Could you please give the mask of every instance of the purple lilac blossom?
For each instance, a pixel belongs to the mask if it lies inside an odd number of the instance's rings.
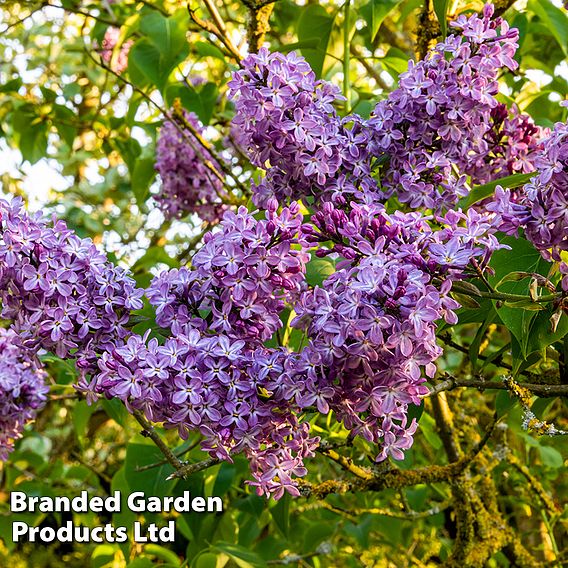
[[[323,194],[344,201],[346,195],[353,195],[364,202],[371,201],[376,191],[376,182],[371,178],[367,148],[370,134],[364,127],[364,121],[355,115],[340,119],[332,103],[342,99],[339,89],[327,81],[317,81],[307,61],[293,52],[289,54],[271,53],[263,47],[258,54],[252,54],[242,61],[243,69],[235,73],[229,84],[229,97],[234,100],[236,112],[232,125],[240,130],[240,142],[247,151],[252,164],[267,171],[266,177],[253,188],[253,199],[258,206],[265,207],[270,198],[274,197],[281,201],[296,200],[306,196],[320,198]]]
[[[159,173],[162,183],[159,192],[155,197],[159,207],[168,218],[178,218],[191,213],[197,213],[203,220],[214,223],[219,221],[227,207],[223,202],[227,200],[227,195],[221,176],[222,170],[210,153],[202,147],[190,131],[170,117],[166,117],[159,134],[156,150],[156,169]],[[183,112],[185,120],[193,126],[199,134],[203,135],[204,129],[194,113]],[[212,165],[217,174],[207,167],[205,161]]]
[[[306,291],[295,306],[297,316],[291,324],[306,331],[310,342],[294,362],[304,404],[314,404],[325,414],[331,407],[349,430],[379,445],[378,462],[388,458],[403,459],[405,450],[411,447],[417,424],[407,419],[409,404],[420,404],[420,397],[427,392],[424,376],[433,377],[436,370],[435,361],[442,353],[435,336],[438,320],[456,324],[458,303],[449,296],[453,280],[464,277],[467,266],[474,257],[484,266],[492,252],[499,246],[485,217],[472,210],[467,214],[452,212],[434,219],[444,227],[434,232],[426,219],[417,213],[396,212],[390,216],[381,206],[369,207],[352,204],[349,214],[327,202],[312,218],[315,226],[304,225],[305,239],[318,246],[317,256],[339,255],[336,271],[322,285]],[[334,242],[333,248],[321,248],[319,243]]]
[[[46,402],[46,395],[49,389],[45,383],[46,375],[30,351],[19,344],[19,338],[15,332],[0,328],[0,461],[5,461],[12,450],[14,441],[21,437],[24,426],[33,419]]]
[[[141,409],[153,422],[163,422],[167,428],[176,428],[183,439],[192,430],[199,430],[204,436],[202,448],[220,459],[231,460],[234,453],[243,452],[250,458],[253,477],[258,492],[280,497],[284,491],[299,495],[293,476],[305,475],[304,458],[312,456],[318,438],[309,437],[309,427],[295,415],[301,407],[303,394],[296,383],[294,366],[290,366],[291,355],[285,348],[267,348],[264,343],[283,326],[279,317],[286,304],[295,300],[304,289],[305,264],[309,258],[297,236],[303,219],[296,203],[277,214],[274,201],[262,220],[258,220],[243,207],[236,212],[227,212],[217,231],[206,235],[204,246],[194,255],[191,269],[171,270],[156,276],[146,294],[156,310],[156,323],[172,332],[163,345],[147,337],[131,336],[125,345],[108,351],[99,360],[100,371],[89,386],[89,391],[122,399],[129,409]]]
[[[385,198],[395,194],[400,201],[416,208],[440,209],[453,207],[469,190],[466,176],[470,176],[473,184],[483,183],[511,173],[534,171],[533,159],[542,134],[528,117],[513,109],[511,116],[497,100],[499,74],[504,67],[515,71],[518,65],[513,57],[517,48],[518,30],[510,28],[502,18],[493,18],[494,7],[487,3],[482,15],[460,16],[451,25],[458,34],[449,36],[428,53],[425,59],[417,63],[411,61],[407,72],[401,75],[399,87],[384,100],[378,103],[368,123],[375,133],[371,153],[378,157],[388,157],[388,164],[383,170],[381,180]]]
[[[110,26],[106,31],[102,43],[100,51],[101,58],[106,64],[111,66],[112,70],[119,74],[125,71],[128,65],[128,56],[130,49],[134,43],[133,40],[127,40],[121,45],[115,60],[113,60],[113,54],[120,37],[120,28]]]
[[[0,199],[0,302],[2,306],[1,317],[13,321],[12,327],[20,336],[24,345],[32,350],[41,348],[54,352],[60,357],[74,357],[82,374],[96,368],[96,353],[122,343],[128,334],[127,326],[131,311],[142,308],[143,290],[136,288],[134,281],[126,270],[110,264],[105,255],[99,251],[90,239],[81,239],[60,220],[54,218],[51,223],[39,213],[31,214],[25,212],[21,199],[14,199],[9,203]]]

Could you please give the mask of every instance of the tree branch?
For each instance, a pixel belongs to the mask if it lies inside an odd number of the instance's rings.
[[[195,24],[200,28],[216,36],[222,43],[234,58],[239,65],[242,58],[239,50],[232,42],[228,35],[226,26],[215,6],[211,0],[203,0],[213,18],[215,24],[202,19],[196,15],[195,10],[192,9],[188,3],[187,7],[190,17]]]
[[[506,384],[493,381],[488,381],[477,379],[461,379],[451,376],[446,373],[447,379],[439,383],[430,389],[429,393],[423,396],[424,399],[444,391],[450,391],[456,388],[475,388],[482,391],[487,390],[510,390]],[[535,384],[529,383],[518,383],[523,387],[530,391],[534,395],[545,398],[552,397],[568,397],[568,385]]]
[[[143,428],[142,435],[151,439],[163,454],[168,462],[174,469],[179,470],[185,466],[171,450],[155,430],[153,425],[149,422],[142,411],[138,410],[133,410],[133,415],[138,422]]]

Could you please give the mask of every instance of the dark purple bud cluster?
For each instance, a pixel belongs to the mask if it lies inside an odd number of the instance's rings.
[[[500,178],[518,173],[529,173],[535,171],[535,162],[539,153],[542,149],[543,138],[549,133],[547,129],[537,126],[528,115],[520,113],[515,104],[510,110],[503,103],[499,103],[491,111],[490,129],[486,132],[484,139],[487,145],[485,152],[472,155],[469,163],[462,166],[464,170],[470,175],[473,182],[477,184],[484,184]]]
[[[160,208],[167,218],[179,218],[191,213],[197,213],[203,220],[213,223],[218,222],[227,208],[227,193],[224,186],[221,168],[212,156],[198,141],[189,129],[172,117],[166,117],[159,134],[156,150],[156,169],[159,173],[162,183],[158,194],[154,196]],[[184,111],[184,120],[192,126],[200,135],[204,135],[204,129],[195,114]]]
[[[521,190],[513,191],[497,187],[493,201],[486,208],[496,213],[495,225],[505,232],[514,233],[520,228],[524,229],[526,236],[546,259],[560,262],[560,271],[564,274],[563,287],[568,292],[568,266],[565,255],[568,250],[568,123],[557,123],[550,134],[543,142],[543,149],[539,152],[535,163],[537,171],[534,177]]]
[[[136,288],[135,283],[126,270],[111,265],[105,255],[99,251],[90,239],[81,239],[60,220],[54,219],[51,224],[40,214],[31,215],[24,211],[22,200],[14,199],[9,203],[0,199],[0,302],[2,306],[1,317],[14,321],[12,327],[20,336],[25,347],[37,350],[41,348],[54,352],[61,357],[74,356],[81,371],[86,372],[96,368],[96,353],[121,343],[129,332],[126,326],[131,311],[142,307],[143,290]]]
[[[21,346],[17,334],[10,330],[0,328],[0,461],[5,461],[12,450],[14,441],[21,437],[24,426],[33,419],[46,402],[46,395],[49,389],[45,383],[46,375],[28,349]]]

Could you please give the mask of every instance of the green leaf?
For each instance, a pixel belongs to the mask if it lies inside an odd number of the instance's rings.
[[[469,350],[469,357],[473,367],[474,373],[477,369],[477,366],[480,346],[486,334],[488,327],[493,323],[497,316],[496,310],[491,310],[483,323],[478,329],[476,334],[470,345]]]
[[[549,263],[543,259],[539,252],[534,248],[530,242],[523,238],[505,237],[500,239],[501,243],[509,246],[511,250],[501,249],[494,253],[490,264],[495,274],[488,277],[489,281],[494,287],[499,286],[501,292],[529,296],[529,286],[530,282],[526,279],[522,280],[508,280],[511,274],[519,272],[534,273],[545,275],[549,272]],[[530,353],[529,348],[530,332],[533,321],[537,316],[537,312],[530,308],[534,307],[527,304],[528,310],[519,303],[509,303],[500,307],[497,312],[501,320],[516,340],[520,349],[520,355],[524,360]]]
[[[213,548],[229,556],[235,563],[235,564],[241,568],[253,568],[263,566],[266,564],[260,556],[238,545],[228,543],[222,541],[218,541]]]
[[[385,57],[379,59],[380,63],[387,69],[394,79],[398,80],[398,76],[408,70],[409,59],[407,54],[397,48],[392,47],[388,51]]]
[[[423,413],[421,420],[419,429],[423,434],[426,440],[434,449],[438,450],[442,448],[443,443],[436,431],[436,427],[434,419],[427,413]]]
[[[180,566],[181,562],[177,555],[172,551],[162,546],[155,544],[147,544],[144,548],[146,554],[152,555],[161,560],[162,560],[172,566]]]
[[[10,80],[0,86],[0,93],[17,92],[23,84],[22,79],[18,77]]]
[[[165,481],[168,476],[174,471],[172,466],[168,464],[164,464],[147,470],[140,471],[140,468],[163,461],[164,457],[158,448],[152,443],[144,444],[135,441],[128,443],[124,469],[125,477],[131,491],[141,491],[145,492],[147,496],[154,496],[163,497],[170,494],[177,480]]]
[[[129,72],[133,81],[141,87],[146,86],[146,82],[153,84],[163,91],[169,77],[174,67],[183,61],[190,51],[185,35],[187,27],[187,19],[183,11],[179,11],[173,16],[167,18],[157,11],[153,11],[146,14],[140,21],[140,30],[145,36],[136,42],[129,52]]]
[[[541,20],[550,31],[562,49],[565,55],[568,55],[568,15],[561,9],[557,7],[549,0],[529,0],[528,8],[538,15]]]
[[[17,135],[20,151],[24,160],[28,160],[32,164],[37,162],[46,155],[48,139],[48,125],[33,113],[33,110],[27,105],[14,112],[13,121],[13,127]]]
[[[187,42],[185,36],[189,21],[184,10],[179,11],[171,17],[167,17],[155,10],[145,13],[140,22],[140,31],[150,39],[159,49],[162,54],[167,58],[172,58],[176,56]]]
[[[495,409],[498,417],[501,417],[508,413],[509,410],[517,403],[518,399],[510,394],[507,390],[501,390],[497,395],[495,401]]]
[[[102,404],[105,411],[108,415],[111,418],[120,425],[124,427],[127,423],[129,414],[124,405],[119,399],[114,398],[109,400],[103,400]]]
[[[552,333],[552,327],[551,318],[554,313],[551,306],[537,314],[533,320],[530,328],[526,351],[528,355],[533,352],[541,351],[550,345],[564,338],[568,333],[568,315],[562,314],[555,331]]]
[[[285,493],[284,495],[270,510],[271,515],[278,529],[280,530],[284,537],[288,538],[290,526],[290,497],[288,493]]]
[[[494,271],[493,275],[488,276],[489,282],[494,286],[500,285],[501,290],[505,292],[517,294],[528,294],[529,282],[524,280],[516,281],[507,281],[507,277],[512,273],[518,272],[533,273],[544,275],[548,275],[550,264],[541,255],[527,239],[508,236],[503,237],[498,239],[501,244],[507,245],[511,249],[501,249],[493,253],[490,265]]]
[[[516,174],[498,179],[483,185],[473,187],[470,193],[459,201],[458,206],[464,211],[474,204],[492,195],[498,184],[504,188],[514,188],[522,186],[530,180],[536,174],[532,173],[527,173],[525,174]]]
[[[312,286],[320,285],[321,286],[324,281],[335,272],[335,261],[328,257],[321,258],[315,257],[306,265],[306,281]]]
[[[152,561],[148,558],[144,557],[137,557],[132,561],[128,563],[126,568],[152,568],[154,565]]]
[[[222,463],[219,468],[213,485],[212,495],[223,497],[229,490],[236,477],[236,468],[234,464],[226,463]]]
[[[200,56],[205,57],[211,57],[219,59],[222,61],[226,61],[223,52],[219,48],[214,45],[210,43],[198,41],[192,44],[192,46],[197,52]]]
[[[78,440],[81,446],[83,445],[88,423],[91,416],[97,408],[93,405],[89,406],[85,401],[78,401],[73,410],[73,415],[72,415],[75,432]]]
[[[68,123],[74,120],[75,116],[72,110],[62,105],[54,105],[53,109],[55,116],[54,123],[60,136],[67,144],[71,149],[72,147],[77,133],[77,129]]]
[[[113,545],[107,544],[103,544],[96,547],[93,552],[91,556],[91,564],[90,564],[92,568],[102,568],[113,560],[114,556],[118,549],[118,547]]]
[[[303,8],[298,24],[297,34],[299,43],[311,40],[317,40],[316,48],[305,48],[301,49],[302,54],[305,58],[318,78],[321,78],[329,41],[335,18],[335,15],[331,16],[320,4],[310,4]]]
[[[552,468],[561,468],[564,464],[564,460],[561,453],[553,447],[540,445],[538,449],[539,449],[540,456],[543,463],[545,465]]]
[[[194,558],[191,564],[191,568],[222,568],[227,562],[229,560],[227,556],[223,554],[218,554],[211,552],[203,552],[198,556]]]
[[[529,332],[533,321],[536,316],[536,311],[528,310],[521,308],[513,308],[504,306],[498,310],[499,317],[508,330],[515,338],[518,342],[521,350],[521,355],[523,359],[527,357],[528,353]]]
[[[142,88],[150,84],[158,86],[163,86],[163,74],[160,68],[160,53],[157,47],[151,42],[145,38],[140,38],[132,47],[129,52],[128,59],[128,70],[132,80],[136,85]]]
[[[442,37],[445,37],[447,32],[447,13],[449,4],[449,0],[433,0],[433,4],[435,13],[438,19],[440,25],[440,29]]]
[[[209,82],[199,88],[194,88],[187,85],[172,85],[167,88],[165,92],[166,103],[171,106],[176,98],[180,99],[184,108],[196,114],[203,124],[207,125],[210,121],[214,111],[218,96],[218,88],[213,82]]]
[[[398,5],[403,0],[371,0],[370,4],[371,6],[371,39],[373,42],[384,20]]]
[[[408,406],[407,415],[407,419],[410,423],[414,418],[418,423],[423,415],[424,409],[424,399],[422,399],[419,405],[412,404]]]
[[[138,205],[142,206],[145,202],[148,196],[150,186],[156,174],[155,165],[155,159],[151,157],[135,160],[133,169],[131,175],[131,181],[132,189]]]

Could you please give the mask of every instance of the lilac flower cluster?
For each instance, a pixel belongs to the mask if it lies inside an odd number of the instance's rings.
[[[0,301],[2,305],[1,317],[14,321],[12,327],[20,336],[25,346],[34,349],[42,348],[54,352],[61,357],[73,356],[83,373],[96,367],[96,353],[121,343],[128,334],[127,326],[131,311],[142,307],[143,290],[137,289],[126,271],[109,263],[105,255],[99,251],[90,239],[80,239],[59,219],[50,223],[39,214],[32,215],[25,212],[21,199],[14,199],[9,203],[0,199]]]
[[[39,409],[45,404],[48,388],[45,382],[46,375],[29,351],[18,344],[18,337],[15,332],[0,328],[0,461],[5,461],[13,448],[14,440],[20,438],[25,424],[34,419]]]
[[[516,69],[519,64],[513,59],[517,46],[518,30],[510,28],[502,18],[493,18],[493,5],[487,3],[481,15],[460,16],[450,25],[459,33],[449,36],[428,53],[426,58],[418,63],[410,62],[408,71],[401,75],[399,87],[385,100],[378,103],[368,124],[375,132],[372,153],[377,156],[388,156],[388,165],[384,168],[381,181],[386,197],[395,194],[400,201],[416,208],[438,209],[444,207],[450,208],[469,191],[466,175],[471,176],[474,184],[515,171],[526,172],[534,170],[531,159],[538,140],[538,130],[528,118],[513,111],[512,118],[507,118],[507,111],[495,99],[498,89],[497,76],[503,68]]]
[[[131,336],[125,345],[105,352],[99,362],[100,371],[90,386],[91,392],[119,398],[130,408],[142,409],[149,419],[177,429],[184,439],[190,430],[199,429],[204,436],[203,448],[215,457],[230,460],[232,454],[243,451],[251,460],[254,482],[260,491],[280,496],[285,490],[298,494],[291,476],[306,474],[302,459],[312,455],[317,440],[309,437],[309,427],[300,422],[295,413],[302,404],[302,393],[295,383],[290,354],[284,349],[268,348],[263,344],[283,326],[279,316],[287,302],[293,301],[304,289],[305,264],[309,258],[297,236],[303,219],[298,206],[294,204],[277,214],[273,203],[263,220],[258,220],[243,207],[236,212],[226,212],[218,232],[207,234],[203,247],[194,256],[192,269],[171,270],[156,277],[146,293],[156,311],[156,323],[172,332],[163,345],[148,337]]]
[[[130,49],[134,43],[133,40],[127,40],[121,45],[114,61],[113,58],[113,54],[120,37],[120,29],[112,26],[106,30],[102,43],[100,51],[101,58],[106,64],[111,66],[112,70],[119,74],[125,71],[128,65],[128,56]]]
[[[383,208],[352,205],[349,214],[326,202],[321,210],[312,217],[315,227],[305,225],[306,239],[317,245],[321,242],[334,242],[333,248],[318,248],[318,257],[337,252],[344,259],[336,265],[337,270],[322,285],[304,293],[295,308],[297,315],[292,325],[306,330],[310,343],[298,358],[297,371],[305,376],[300,387],[313,397],[319,410],[325,413],[331,407],[348,430],[380,445],[377,462],[388,458],[403,459],[403,451],[411,446],[417,425],[415,421],[408,423],[407,412],[410,404],[419,404],[421,395],[426,393],[424,376],[433,377],[436,370],[435,361],[441,354],[435,335],[436,321],[443,318],[449,323],[456,323],[458,303],[449,296],[452,280],[463,277],[468,264],[475,258],[484,265],[492,251],[499,247],[485,218],[471,210],[468,215],[452,212],[437,220],[444,228],[438,231],[432,231],[427,219],[416,213],[388,215]]]
[[[568,291],[568,265],[562,257],[568,250],[568,123],[557,123],[551,133],[543,142],[543,147],[536,160],[537,173],[519,192],[497,187],[493,202],[487,205],[487,209],[496,213],[495,225],[509,234],[515,233],[519,228],[523,228],[526,236],[546,259],[559,262],[561,271],[565,276],[563,280],[563,288]]]
[[[371,177],[367,148],[370,134],[364,127],[364,123],[357,115],[341,120],[332,104],[342,98],[338,88],[327,81],[316,81],[315,75],[306,61],[293,52],[289,54],[271,53],[264,47],[257,54],[252,54],[242,61],[243,68],[234,74],[229,84],[229,97],[235,100],[236,113],[232,124],[240,130],[240,140],[248,152],[252,164],[267,171],[267,176],[252,190],[256,205],[264,207],[270,198],[275,197],[279,200],[299,199],[305,196],[321,197],[324,192],[332,197],[344,199],[349,193],[364,201],[372,198],[377,186]]]
[[[166,117],[158,138],[156,152],[156,169],[159,173],[162,181],[160,192],[154,197],[167,218],[178,218],[190,213],[197,213],[202,219],[213,223],[218,222],[226,208],[227,195],[222,179],[222,170],[210,153],[202,147],[190,131],[170,117]],[[204,131],[195,114],[184,111],[184,118],[201,136]],[[214,169],[207,167],[206,162]]]

